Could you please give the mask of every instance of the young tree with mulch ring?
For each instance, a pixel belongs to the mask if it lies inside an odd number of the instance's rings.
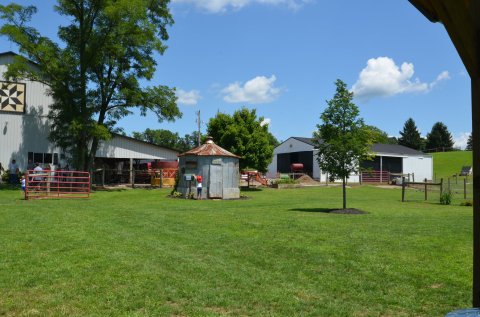
[[[342,179],[343,197],[343,209],[346,209],[346,181],[352,173],[359,173],[359,161],[369,158],[370,147],[372,143],[372,136],[369,130],[364,123],[363,119],[359,117],[359,109],[353,102],[353,93],[348,90],[346,84],[342,81],[338,79],[336,82],[336,92],[333,98],[327,102],[328,106],[320,117],[323,123],[318,125],[317,130],[314,134],[314,138],[318,152],[317,160],[321,170],[328,173],[331,179]]]

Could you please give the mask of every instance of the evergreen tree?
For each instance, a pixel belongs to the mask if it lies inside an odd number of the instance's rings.
[[[431,132],[427,134],[426,149],[436,151],[447,151],[452,149],[454,144],[453,139],[451,134],[448,130],[447,126],[441,122],[436,122],[433,126]]]
[[[405,123],[402,131],[399,132],[401,136],[398,140],[398,144],[401,145],[417,150],[421,150],[423,149],[422,142],[423,144],[422,139],[414,121],[411,117]]]
[[[343,195],[343,208],[346,209],[346,181],[351,173],[359,172],[359,162],[368,156],[372,142],[372,130],[365,126],[363,119],[359,117],[359,109],[353,102],[353,93],[348,90],[346,84],[340,80],[336,80],[336,92],[333,98],[326,102],[328,106],[321,115],[322,124],[317,125],[317,130],[314,134],[314,140],[318,153],[317,160],[322,171],[326,171],[333,178],[338,178],[342,179]]]
[[[471,151],[473,150],[473,146],[472,135],[471,133],[468,138],[467,143],[465,150],[467,151]]]

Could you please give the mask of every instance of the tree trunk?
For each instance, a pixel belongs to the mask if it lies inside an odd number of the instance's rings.
[[[344,176],[342,179],[343,196],[343,209],[346,209],[346,179]]]

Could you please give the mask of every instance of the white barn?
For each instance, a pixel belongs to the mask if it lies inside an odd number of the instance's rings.
[[[69,154],[62,151],[48,140],[50,128],[47,116],[50,106],[53,102],[52,97],[48,95],[48,86],[38,82],[26,80],[21,80],[17,82],[9,82],[5,80],[3,75],[7,69],[7,65],[12,62],[16,54],[12,52],[0,53],[0,162],[6,170],[10,161],[15,158],[21,171],[25,171],[29,159],[42,164],[66,165]],[[175,150],[162,147],[121,135],[115,134],[112,139],[101,143],[96,153],[96,158],[102,161],[124,161],[127,169],[129,162],[131,167],[134,160],[144,160],[177,161],[179,152]],[[36,68],[35,64],[31,62],[31,67]]]
[[[373,160],[361,162],[362,168],[367,168],[374,171],[395,173],[398,174],[413,174],[416,180],[432,180],[433,176],[433,161],[432,156],[424,153],[401,145],[381,144],[374,144],[371,149],[374,156]],[[316,150],[312,139],[301,137],[290,137],[274,149],[274,158],[268,168],[267,178],[275,178],[278,173],[291,173],[291,163],[302,163],[304,167],[304,172],[315,179],[323,182],[327,180],[328,175],[321,171],[316,160],[318,150]],[[359,175],[350,175],[349,182],[355,183],[360,181]]]

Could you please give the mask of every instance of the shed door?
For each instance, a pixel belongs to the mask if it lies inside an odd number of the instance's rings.
[[[222,165],[210,165],[209,174],[209,182],[208,187],[209,185],[208,192],[209,198],[222,198],[223,196],[223,174]]]

